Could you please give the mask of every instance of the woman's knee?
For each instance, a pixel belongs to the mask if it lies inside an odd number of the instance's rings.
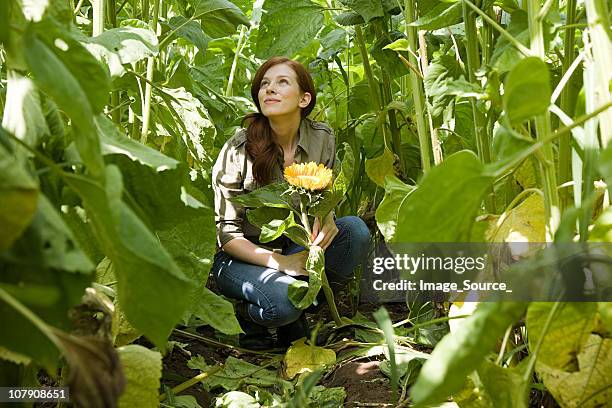
[[[288,298],[284,299],[276,299],[272,306],[268,311],[264,311],[265,326],[274,328],[284,326],[298,320],[302,313],[302,311],[298,309],[292,304]]]
[[[345,216],[337,221],[342,221],[343,227],[348,229],[348,236],[350,237],[353,254],[358,255],[363,255],[367,254],[371,237],[370,231],[365,223],[360,217],[354,216]]]

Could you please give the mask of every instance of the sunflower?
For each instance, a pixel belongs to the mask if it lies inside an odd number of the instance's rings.
[[[315,191],[324,189],[331,183],[332,177],[332,170],[326,167],[322,164],[317,165],[314,161],[309,163],[299,164],[294,164],[284,169],[284,173],[285,179],[293,186],[303,188],[311,191]]]

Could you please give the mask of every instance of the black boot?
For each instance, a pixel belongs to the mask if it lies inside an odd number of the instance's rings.
[[[292,342],[303,337],[308,338],[310,334],[310,330],[304,312],[297,321],[295,321],[287,325],[277,328],[277,343],[278,347],[286,348],[290,346]]]
[[[253,350],[264,350],[273,349],[275,346],[275,341],[273,336],[266,327],[260,325],[254,322],[247,311],[248,303],[244,302],[238,302],[236,305],[236,317],[244,333],[239,335],[239,343],[241,347]]]

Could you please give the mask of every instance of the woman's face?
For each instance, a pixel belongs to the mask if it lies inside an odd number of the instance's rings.
[[[258,95],[259,102],[262,113],[267,117],[273,117],[297,115],[301,115],[301,109],[306,107],[310,103],[311,97],[309,93],[304,93],[300,88],[295,71],[288,64],[278,64],[268,69],[265,74],[260,84]]]

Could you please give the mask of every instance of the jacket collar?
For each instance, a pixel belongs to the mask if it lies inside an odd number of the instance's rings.
[[[297,144],[307,155],[310,149],[310,145],[312,138],[309,133],[311,131],[310,120],[311,119],[305,118],[301,120],[300,126],[298,132],[298,142]]]

